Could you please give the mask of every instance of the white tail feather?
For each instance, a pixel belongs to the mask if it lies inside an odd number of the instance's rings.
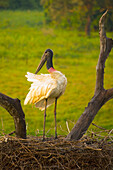
[[[33,82],[37,81],[37,75],[33,74],[34,73],[27,72],[27,75],[24,76],[28,78],[26,79],[31,82]]]

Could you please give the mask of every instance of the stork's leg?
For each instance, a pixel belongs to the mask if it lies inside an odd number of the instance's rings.
[[[47,99],[45,99],[45,105],[44,118],[43,131],[43,140],[45,140],[45,128],[46,116],[46,111],[47,103]]]
[[[56,112],[57,102],[57,98],[55,98],[55,104],[54,113],[55,125],[55,139],[57,139],[57,127],[56,116]]]

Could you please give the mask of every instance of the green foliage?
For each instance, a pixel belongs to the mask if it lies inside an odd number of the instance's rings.
[[[66,90],[64,95],[59,98],[57,112],[58,132],[59,136],[61,134],[66,135],[67,133],[66,121],[68,122],[70,130],[78,119],[84,110],[94,93],[95,86],[96,72],[96,66],[98,58],[99,52],[99,37],[98,33],[92,33],[92,37],[85,37],[85,33],[75,30],[55,29],[49,26],[44,23],[44,15],[42,12],[34,11],[0,11],[0,31],[1,35],[0,39],[0,92],[1,92],[13,98],[19,98],[21,102],[25,115],[27,126],[27,135],[34,135],[38,134],[39,129],[39,135],[42,134],[43,124],[43,113],[33,106],[29,105],[24,106],[23,104],[29,88],[31,84],[26,80],[25,75],[27,71],[34,73],[42,55],[45,49],[49,48],[53,49],[54,53],[54,65],[55,69],[59,70],[67,76],[68,82]],[[108,129],[112,128],[113,116],[112,106],[113,104],[113,100],[111,100],[102,108],[94,119],[94,123],[98,125]],[[9,114],[4,108],[0,107],[0,133],[1,135],[4,129],[4,133],[9,133],[14,130],[14,126],[12,117]],[[112,57],[113,53],[112,51],[106,63],[105,76],[105,80],[104,84],[106,89],[113,87],[113,80],[112,82],[113,74],[113,61]],[[47,116],[46,129],[47,135],[54,134],[54,115],[53,113],[54,107],[52,104],[47,110]],[[46,66],[39,73],[47,73]],[[112,36],[111,34],[108,34],[108,38]],[[94,128],[91,125],[90,129]]]
[[[71,1],[65,0],[56,0],[58,1],[50,0],[41,0],[41,4],[43,5],[45,13],[47,23],[51,23],[50,22],[56,26],[68,28],[72,28],[73,27],[83,31],[84,29],[86,33],[86,35],[90,35],[90,27],[94,29],[96,29],[98,25],[98,17],[107,9],[111,10],[111,15],[109,15],[109,19],[107,19],[107,29],[108,31],[112,31],[113,29],[112,25],[113,21],[113,16],[112,18],[113,12],[112,13],[113,7],[113,1],[111,0],[94,0],[96,1],[88,0],[69,0]]]
[[[0,0],[0,9],[7,9],[9,6],[9,0],[5,0],[4,2],[4,0]]]
[[[19,9],[23,10],[24,8],[24,10],[29,9],[39,9],[37,10],[42,9],[42,6],[40,4],[40,0],[7,0],[3,1],[5,0],[0,0],[0,8],[3,9],[11,9],[16,10],[14,9]]]

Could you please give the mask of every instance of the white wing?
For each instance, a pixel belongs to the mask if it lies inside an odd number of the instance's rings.
[[[57,84],[56,80],[51,77],[51,74],[46,74],[36,75],[32,73],[27,72],[27,75],[26,76],[28,81],[33,82],[31,85],[29,93],[28,93],[24,102],[25,106],[28,103],[32,103],[37,105],[35,106],[40,108],[39,109],[43,110],[44,108],[44,99],[49,97],[48,101],[47,102],[47,107],[53,103],[54,101],[54,99],[52,95],[53,95],[55,90],[57,86]]]

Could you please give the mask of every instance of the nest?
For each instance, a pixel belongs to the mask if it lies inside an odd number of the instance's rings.
[[[12,137],[8,135],[0,137],[0,149],[1,167],[0,169],[5,170],[14,169],[18,170],[41,169],[52,170],[63,169],[67,170],[74,169],[91,169],[95,170],[100,169],[113,169],[113,141],[110,137],[108,140],[108,136],[100,139],[95,133],[91,133],[90,136],[84,136],[81,140],[77,141],[65,141],[65,137],[60,137],[56,140],[53,139],[55,138],[46,138],[46,142],[41,140],[43,139],[35,137],[30,137],[27,139],[19,139],[15,137]]]

